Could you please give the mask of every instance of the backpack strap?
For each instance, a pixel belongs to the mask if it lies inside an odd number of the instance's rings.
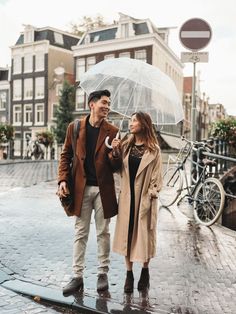
[[[77,118],[74,122],[73,134],[72,143],[73,153],[75,156],[76,146],[76,142],[79,135],[80,125],[80,120],[78,119]]]
[[[78,119],[77,118],[74,122],[74,125],[72,139],[73,158],[71,164],[71,172],[73,180],[75,175],[75,170],[77,161],[76,154],[76,141],[79,135],[80,124],[80,120]]]

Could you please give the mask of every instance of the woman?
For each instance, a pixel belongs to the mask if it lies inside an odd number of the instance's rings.
[[[156,248],[157,201],[158,193],[161,187],[161,155],[157,140],[152,125],[151,117],[147,113],[141,112],[137,112],[132,115],[129,125],[131,135],[123,142],[116,139],[112,140],[112,145],[113,149],[112,154],[115,159],[121,153],[123,161],[121,172],[121,188],[119,198],[119,205],[113,244],[113,251],[125,256],[127,272],[124,288],[125,293],[133,293],[134,279],[132,270],[133,262],[140,262],[143,266],[138,284],[138,290],[143,291],[149,288],[149,271],[148,267],[150,259],[155,256]]]

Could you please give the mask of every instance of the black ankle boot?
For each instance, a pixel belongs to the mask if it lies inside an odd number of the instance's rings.
[[[133,291],[134,279],[132,269],[131,271],[127,271],[125,283],[124,288],[124,292],[127,293],[132,293]]]
[[[149,269],[147,268],[142,268],[142,269],[139,281],[138,282],[138,291],[143,291],[149,289],[150,285],[149,280],[150,276],[149,278]]]

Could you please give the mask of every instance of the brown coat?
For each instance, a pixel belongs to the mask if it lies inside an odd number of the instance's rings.
[[[156,254],[156,236],[157,214],[157,199],[150,199],[150,193],[154,194],[158,197],[158,193],[161,188],[162,179],[161,160],[161,154],[158,146],[156,152],[152,152],[146,151],[143,156],[136,175],[135,182],[135,202],[134,225],[130,251],[130,261],[146,262]],[[123,160],[123,164],[121,172],[121,188],[119,198],[119,205],[114,238],[113,245],[113,251],[125,256],[127,256],[129,219],[130,211],[130,187],[128,162],[130,150]]]
[[[118,132],[117,128],[104,120],[101,125],[98,139],[95,152],[95,166],[104,214],[105,219],[112,217],[116,215],[118,206],[115,191],[113,172],[121,165],[121,159],[119,158],[115,159],[111,158],[110,150],[106,147],[104,142],[106,137],[109,136],[111,142]],[[86,121],[87,117],[80,121],[79,135],[77,139],[76,148],[76,161],[74,187],[75,202],[74,209],[74,215],[80,216],[81,209],[86,181],[86,176],[84,168],[84,163],[86,156]],[[72,143],[72,137],[74,125],[72,121],[68,126],[65,140],[62,152],[60,158],[58,174],[58,183],[62,181],[68,181],[69,175],[69,166],[73,156]]]

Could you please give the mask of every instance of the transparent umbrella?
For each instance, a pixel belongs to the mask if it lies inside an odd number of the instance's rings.
[[[81,78],[80,85],[87,95],[96,90],[107,89],[111,92],[111,110],[120,114],[125,117],[129,117],[136,111],[143,111],[150,114],[154,124],[160,125],[175,124],[183,120],[184,116],[183,110],[179,94],[173,81],[164,73],[157,68],[142,61],[128,58],[115,58],[102,61],[89,69]]]

